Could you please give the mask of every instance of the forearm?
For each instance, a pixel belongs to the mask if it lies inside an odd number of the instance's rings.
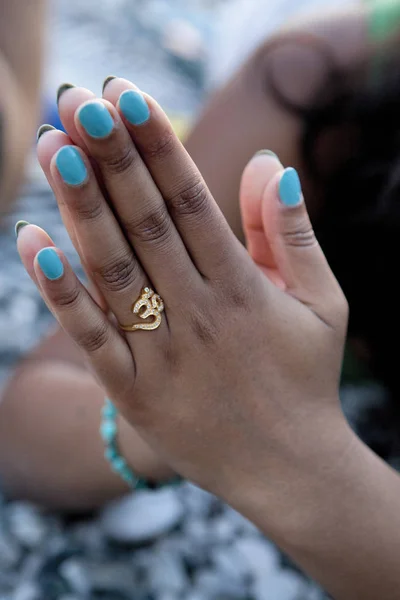
[[[346,428],[336,436],[320,436],[321,443],[315,447],[314,458],[310,460],[311,465],[303,465],[301,472],[281,473],[276,478],[276,493],[270,490],[274,483],[274,477],[270,476],[267,489],[254,493],[252,499],[247,508],[247,514],[285,551],[311,576],[320,582],[327,591],[337,600],[394,600],[399,597],[400,581],[400,572],[398,568],[398,558],[400,554],[400,477],[367,448]],[[283,496],[279,491],[282,487],[282,479],[285,483],[286,492]],[[275,494],[277,503],[270,500]],[[301,455],[301,447],[296,450]]]

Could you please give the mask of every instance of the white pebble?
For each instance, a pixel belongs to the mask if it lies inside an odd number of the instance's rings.
[[[112,503],[102,512],[101,525],[104,532],[109,538],[122,543],[139,543],[154,539],[174,528],[182,518],[183,508],[173,489],[166,488],[156,492],[141,491],[130,495],[119,501]]]

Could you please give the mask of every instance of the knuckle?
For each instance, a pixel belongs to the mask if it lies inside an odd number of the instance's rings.
[[[302,218],[304,219],[297,220],[293,226],[288,228],[283,234],[284,239],[287,246],[299,248],[300,247],[310,247],[314,246],[317,242],[315,234],[311,224],[308,218]]]
[[[118,175],[131,170],[136,162],[138,156],[132,146],[128,145],[125,148],[117,152],[112,152],[103,157],[101,161],[108,174],[114,175]]]
[[[76,342],[87,354],[92,354],[102,349],[106,345],[109,340],[109,329],[105,323],[99,323],[97,326],[81,334],[76,336]]]
[[[229,290],[226,296],[227,300],[231,306],[235,309],[243,310],[247,310],[251,306],[254,301],[253,295],[254,293],[251,288],[244,283],[240,282],[234,281],[230,286]]]
[[[171,233],[171,225],[169,216],[164,207],[160,207],[149,214],[130,223],[126,224],[125,229],[130,233],[142,244],[151,244],[161,246],[165,244]]]
[[[149,159],[153,159],[164,160],[168,158],[172,155],[175,150],[176,146],[176,138],[174,132],[170,129],[166,129],[162,134],[155,138],[152,142],[147,144],[144,150]]]
[[[132,256],[126,255],[125,256],[114,258],[109,263],[98,268],[95,273],[100,279],[102,288],[109,293],[117,293],[125,290],[131,286],[137,279],[138,275],[138,265]]]
[[[52,301],[57,307],[65,310],[74,311],[79,303],[81,298],[81,292],[78,286],[74,286],[74,287],[62,289],[53,290],[51,294]]]
[[[104,208],[100,198],[85,198],[84,202],[80,196],[76,196],[75,200],[70,204],[77,218],[82,221],[86,221],[95,222],[103,216],[104,212]]]
[[[214,317],[199,310],[196,310],[190,316],[190,326],[196,338],[202,345],[207,347],[215,345],[218,341],[219,337],[219,328]]]
[[[169,200],[169,204],[174,212],[185,215],[191,215],[195,217],[201,214],[202,216],[209,209],[209,193],[202,179],[196,178],[193,182],[184,189],[180,191]]]

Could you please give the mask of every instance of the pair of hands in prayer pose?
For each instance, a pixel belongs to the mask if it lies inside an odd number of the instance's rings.
[[[101,386],[140,435],[179,473],[219,495],[257,522],[267,512],[262,528],[273,535],[283,507],[293,493],[300,499],[305,487],[319,488],[319,480],[334,449],[351,447],[353,439],[342,414],[338,397],[338,386],[347,321],[347,304],[313,234],[296,173],[291,169],[284,169],[276,157],[266,153],[255,155],[244,173],[241,192],[243,218],[249,253],[234,236],[198,170],[173,131],[167,117],[155,101],[124,79],[116,78],[107,83],[101,100],[84,88],[69,88],[61,97],[66,134],[55,130],[43,131],[38,144],[39,161],[56,196],[65,225],[101,301],[96,300],[77,279],[64,256],[41,228],[31,225],[19,230],[18,247],[23,261],[48,306],[63,327],[85,353]],[[129,324],[135,319],[130,310],[146,285],[159,293],[165,304],[160,327],[153,331],[123,332],[116,323]]]

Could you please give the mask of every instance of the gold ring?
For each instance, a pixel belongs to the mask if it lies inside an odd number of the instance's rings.
[[[137,301],[133,305],[131,311],[140,318],[145,320],[150,317],[154,317],[151,322],[141,324],[141,323],[132,324],[128,326],[124,326],[120,324],[122,330],[131,332],[138,330],[155,330],[160,326],[162,319],[161,313],[164,311],[164,303],[160,296],[155,293],[151,288],[147,287],[142,289],[141,295]]]

